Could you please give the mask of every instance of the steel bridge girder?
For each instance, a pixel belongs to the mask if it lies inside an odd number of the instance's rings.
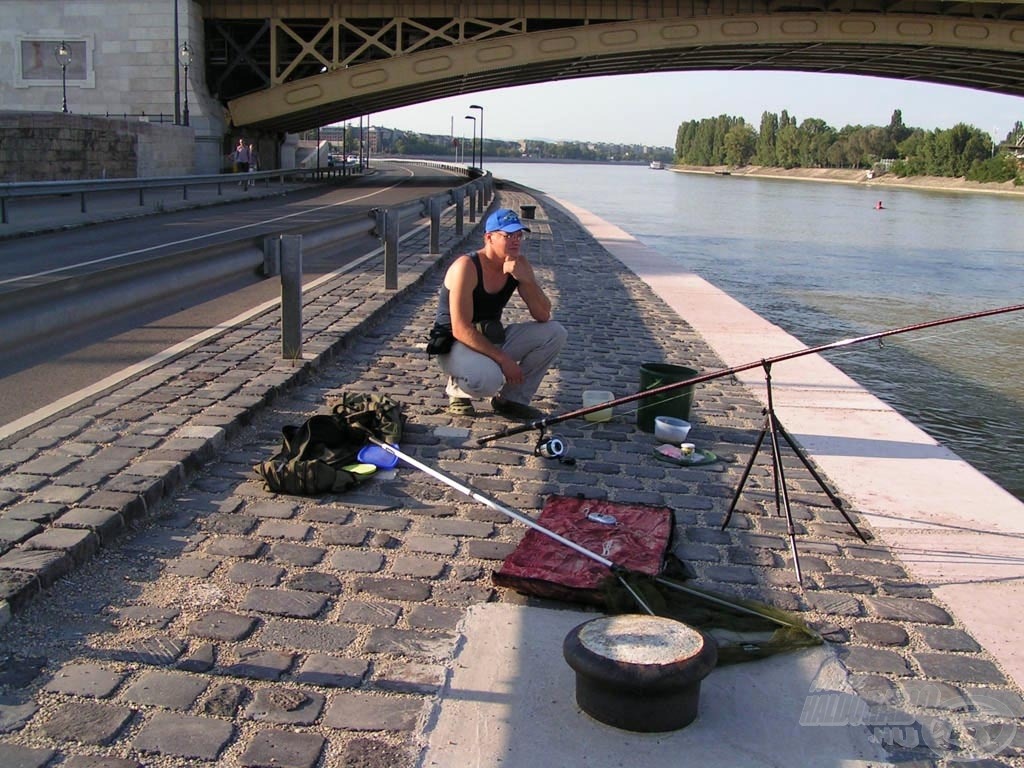
[[[957,85],[1024,96],[1024,23],[962,17],[823,13],[819,14],[780,13],[743,17],[665,19],[598,24],[569,28],[477,37],[474,41],[422,50],[367,63],[348,65],[231,100],[229,107],[234,124],[296,131],[369,113],[439,98],[516,85],[602,75],[709,69],[787,69],[797,71],[863,74]],[[814,50],[829,56],[827,64],[818,64],[804,53]],[[875,53],[875,60],[854,51],[858,46]],[[950,56],[958,60],[956,67],[947,67]]]

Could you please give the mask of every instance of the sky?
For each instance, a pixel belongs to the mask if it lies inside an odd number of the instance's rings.
[[[501,89],[439,100],[370,115],[372,125],[436,135],[452,135],[472,138],[475,123],[464,116],[480,117],[480,111],[468,108],[473,103],[483,107],[483,135],[489,139],[571,140],[673,147],[680,123],[725,114],[743,118],[757,129],[763,111],[780,113],[784,110],[797,119],[820,118],[837,130],[847,125],[888,125],[894,110],[901,109],[904,125],[929,130],[946,129],[963,122],[1003,140],[1016,121],[1024,121],[1024,98],[983,93],[970,89],[859,76],[779,72],[690,72],[599,77]]]

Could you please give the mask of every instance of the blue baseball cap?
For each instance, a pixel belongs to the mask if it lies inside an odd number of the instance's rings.
[[[530,231],[528,227],[524,226],[515,212],[509,209],[502,208],[494,211],[487,219],[485,225],[485,232],[488,233],[496,231],[511,233],[523,230]]]

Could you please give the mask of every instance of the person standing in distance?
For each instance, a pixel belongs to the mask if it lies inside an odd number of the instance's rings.
[[[233,154],[233,158],[235,166],[236,173],[248,173],[252,156],[252,149],[246,142],[244,138],[240,138]],[[239,182],[239,185],[248,190],[248,178],[243,182]]]
[[[491,405],[495,412],[510,419],[528,421],[543,417],[539,411],[529,405],[547,371],[565,344],[567,333],[564,327],[552,318],[552,303],[537,280],[531,264],[522,250],[524,236],[529,230],[513,210],[501,208],[493,212],[486,220],[483,246],[475,252],[459,256],[447,270],[439,295],[438,306],[428,351],[435,356],[441,369],[448,378],[446,392],[449,398],[449,413],[470,417],[476,414],[472,399],[491,397]],[[501,321],[502,311],[517,291],[533,320],[503,327]]]

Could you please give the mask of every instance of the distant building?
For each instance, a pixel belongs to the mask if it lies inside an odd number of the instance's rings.
[[[320,139],[333,142],[340,143],[344,140],[344,136],[346,128],[344,125],[329,125],[321,127],[319,133]],[[350,132],[349,137],[355,135],[354,132]]]

